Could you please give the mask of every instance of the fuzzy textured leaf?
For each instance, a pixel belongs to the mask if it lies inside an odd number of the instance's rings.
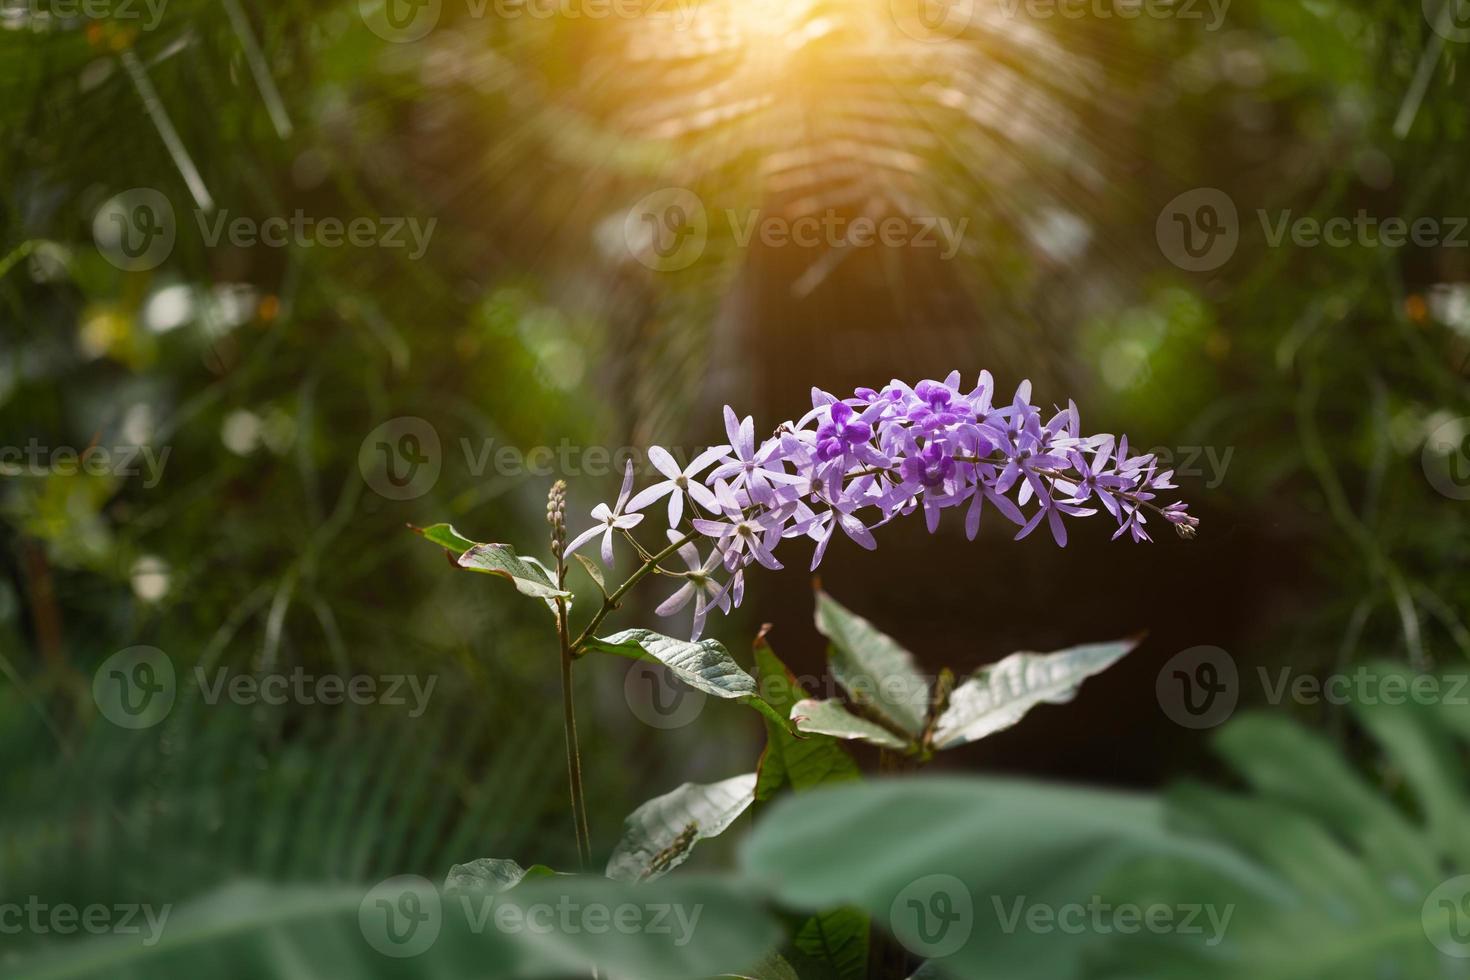
[[[509,580],[519,592],[527,596],[544,599],[570,598],[572,593],[556,588],[539,563],[518,556],[508,544],[478,544],[463,553],[458,560],[459,566],[472,571],[498,576]]]
[[[850,713],[836,700],[807,699],[799,702],[792,708],[791,717],[800,731],[830,736],[847,740],[860,740],[886,749],[903,750],[909,747],[908,743],[878,724]]]
[[[457,556],[475,547],[477,543],[463,536],[452,525],[445,523],[439,523],[423,528],[411,528],[417,533],[430,542],[436,544],[449,550]]]
[[[707,785],[687,783],[667,794],[649,800],[631,813],[624,823],[624,834],[610,857],[606,870],[608,878],[626,881],[645,881],[657,879],[686,860],[696,842],[722,834],[754,801],[756,774],[749,773]]]
[[[524,880],[550,876],[557,873],[545,865],[534,865],[530,868],[522,868],[514,859],[482,858],[473,861],[452,866],[445,880],[444,889],[446,893],[461,891],[489,893],[500,893],[516,886]]]
[[[1081,683],[1110,666],[1137,646],[1137,639],[1084,645],[1050,653],[1020,652],[979,670],[952,691],[947,708],[939,718],[933,742],[936,748],[943,749],[966,744],[1013,726],[1037,705],[1066,703],[1074,698]]]
[[[782,723],[766,718],[767,742],[758,767],[757,800],[767,800],[788,782],[797,793],[823,783],[859,779],[861,775],[856,763],[832,737],[812,734],[802,738],[792,734],[789,722]],[[782,717],[789,718],[792,708],[808,696],[770,646],[762,639],[757,641],[754,652],[757,679],[763,696]]]
[[[929,706],[930,685],[919,670],[912,654],[865,619],[846,609],[823,591],[817,590],[816,628],[831,641],[830,659],[833,676],[855,701],[870,706],[898,727],[916,737],[923,731]]]

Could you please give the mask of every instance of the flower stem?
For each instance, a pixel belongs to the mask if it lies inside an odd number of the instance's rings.
[[[605,598],[602,605],[576,639],[569,644],[569,655],[574,658],[582,655],[583,649],[595,630],[612,610],[617,608],[623,596],[640,581],[657,567],[659,563],[674,554],[680,547],[693,541],[700,535],[693,531],[672,543],[661,551],[652,555],[619,586]]]
[[[575,835],[580,867],[583,872],[589,871],[591,862],[590,831],[586,811],[578,739],[576,727],[572,672],[572,657],[566,604],[564,598],[556,599],[557,611],[557,627],[560,649],[565,744]],[[565,562],[558,555],[557,568],[557,587],[563,588],[565,577]]]

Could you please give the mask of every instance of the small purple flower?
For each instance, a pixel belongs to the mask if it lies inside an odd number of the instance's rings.
[[[788,498],[799,495],[806,482],[803,477],[787,473],[782,465],[781,443],[779,439],[769,440],[757,448],[754,443],[753,419],[749,416],[742,420],[738,420],[732,408],[725,406],[725,423],[732,453],[708,475],[707,481],[730,478],[731,488],[745,488],[754,500],[770,505],[779,496]]]
[[[625,513],[625,509],[630,509],[629,498],[634,476],[632,460],[628,460],[623,484],[615,506],[611,509],[604,503],[600,503],[591,511],[591,516],[600,522],[577,536],[567,545],[564,554],[570,555],[601,531],[602,535],[601,556],[604,566],[613,564],[613,531],[618,530],[629,530],[641,523],[645,515],[636,513]]]
[[[683,515],[683,509],[686,498],[711,512],[718,512],[719,506],[712,492],[696,479],[697,474],[725,455],[731,447],[724,445],[708,448],[698,456],[682,471],[672,456],[660,446],[650,446],[648,453],[650,461],[666,479],[646,488],[633,497],[629,505],[630,510],[640,510],[667,494],[670,498],[668,508],[669,528],[677,527]]]
[[[678,548],[678,553],[688,567],[684,584],[655,609],[655,614],[666,617],[675,615],[688,604],[690,600],[694,600],[694,616],[690,640],[698,640],[702,633],[708,609],[713,606],[729,613],[730,599],[727,588],[715,582],[711,575],[722,562],[722,556],[718,548],[712,551],[707,559],[701,560],[698,551],[692,544],[686,543]],[[672,529],[667,532],[671,542],[678,542],[684,537]]]
[[[715,484],[715,494],[727,519],[723,522],[695,518],[692,524],[700,533],[716,539],[719,550],[723,552],[725,568],[734,570],[746,553],[766,567],[775,570],[783,567],[771,552],[781,538],[785,520],[796,508],[792,504],[746,516],[732,489],[722,481]]]

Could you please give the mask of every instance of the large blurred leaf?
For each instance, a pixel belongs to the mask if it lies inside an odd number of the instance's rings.
[[[748,891],[726,879],[693,877],[638,886],[602,879],[561,876],[525,883],[504,895],[443,895],[422,879],[390,879],[371,889],[235,884],[176,909],[153,946],[117,937],[74,942],[59,950],[7,961],[5,974],[18,980],[82,980],[86,978],[240,976],[271,980],[310,976],[358,977],[398,973],[394,963],[411,968],[412,975],[474,976],[484,978],[557,978],[590,974],[595,965],[607,976],[629,980],[676,980],[740,972],[761,961],[779,939],[778,926]],[[638,928],[610,926],[635,908]]]
[[[1225,979],[1245,976],[1299,980],[1363,980],[1470,977],[1470,946],[1463,926],[1470,896],[1470,813],[1464,757],[1470,738],[1445,723],[1443,712],[1467,713],[1460,679],[1417,674],[1397,665],[1377,665],[1352,674],[1363,681],[1352,709],[1385,750],[1384,775],[1408,790],[1405,807],[1358,775],[1327,739],[1279,716],[1251,715],[1236,720],[1218,736],[1217,747],[1253,788],[1250,793],[1231,793],[1188,784],[1168,797],[1174,823],[1220,842],[1257,866],[1264,886],[1220,875],[1216,869],[1182,860],[1142,862],[1119,873],[1105,892],[1115,901],[1190,903],[1229,911],[1232,917],[1220,943],[1208,944],[1171,932],[1118,938],[1099,953],[1096,976]]]
[[[1226,873],[1253,877],[1248,867],[1219,849],[1186,839],[1166,828],[1160,803],[1141,797],[1055,788],[1008,781],[947,778],[916,778],[824,787],[772,806],[742,850],[742,868],[786,903],[811,911],[855,904],[921,956],[932,951],[913,933],[912,906],[922,910],[943,898],[945,939],[959,944],[936,963],[948,975],[961,978],[1076,978],[1086,951],[1103,937],[1017,929],[1007,915],[1017,902],[1054,908],[1089,901],[1106,877],[1139,856],[1185,856]]]

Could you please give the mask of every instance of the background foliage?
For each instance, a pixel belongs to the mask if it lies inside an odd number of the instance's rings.
[[[1200,643],[1224,647],[1242,667],[1321,669],[1382,657],[1442,670],[1469,655],[1466,503],[1436,490],[1423,467],[1425,440],[1469,413],[1470,251],[1463,247],[1273,247],[1259,216],[1470,216],[1464,43],[1437,34],[1420,3],[1235,0],[1216,29],[1184,18],[984,17],[944,44],[914,40],[873,0],[700,4],[694,31],[648,20],[489,17],[452,2],[423,41],[393,45],[366,28],[356,3],[168,1],[157,26],[9,4],[0,22],[0,446],[167,446],[163,480],[0,471],[0,766],[3,892],[79,902],[148,896],[179,903],[240,878],[348,889],[489,854],[570,867],[553,659],[539,610],[450,571],[402,526],[450,519],[472,536],[540,547],[546,477],[477,466],[485,447],[701,445],[718,437],[718,407],[728,401],[766,426],[802,410],[808,392],[985,367],[1149,445],[1210,448],[1229,465],[1179,481],[1205,522],[1201,541],[1132,549],[1083,533],[1065,553],[988,530],[977,545],[890,528],[881,558],[847,554],[826,571],[832,591],[898,635],[934,670],[1149,629],[1148,642],[1061,715],[944,755],[936,766],[1155,789],[1187,776],[1222,779],[1199,733],[1181,733],[1155,702],[1154,676],[1171,654]],[[437,676],[429,712],[180,704],[164,725],[140,736],[110,727],[91,703],[92,672],[113,652],[138,643],[163,648],[178,666]],[[710,708],[694,727],[659,733],[628,715],[622,666],[598,664],[580,677],[594,843],[604,857],[624,814],[688,778],[709,783],[750,769],[765,730],[748,712]],[[207,246],[181,152],[219,210],[235,215],[406,216],[438,222],[422,259],[389,249]],[[950,262],[923,251],[742,246],[724,213],[794,216],[842,213],[968,217],[962,251]],[[636,201],[671,185],[691,188],[714,216],[707,248],[690,269],[662,273],[637,260],[621,231]],[[174,206],[179,238],[167,262],[149,272],[121,272],[93,244],[93,216],[104,200],[137,186],[158,189]],[[1155,221],[1171,198],[1199,186],[1222,189],[1239,209],[1239,248],[1219,269],[1189,273],[1160,250]],[[442,474],[426,496],[398,502],[374,493],[358,465],[367,434],[399,415],[428,419],[442,440]],[[737,652],[765,619],[797,674],[824,670],[803,569],[753,580],[747,616],[718,626]],[[1338,756],[1372,759],[1340,709],[1288,708]],[[579,516],[612,488],[581,459],[568,477]],[[1239,735],[1229,754],[1237,767],[1280,749]],[[691,863],[724,867],[729,853],[711,841]]]

